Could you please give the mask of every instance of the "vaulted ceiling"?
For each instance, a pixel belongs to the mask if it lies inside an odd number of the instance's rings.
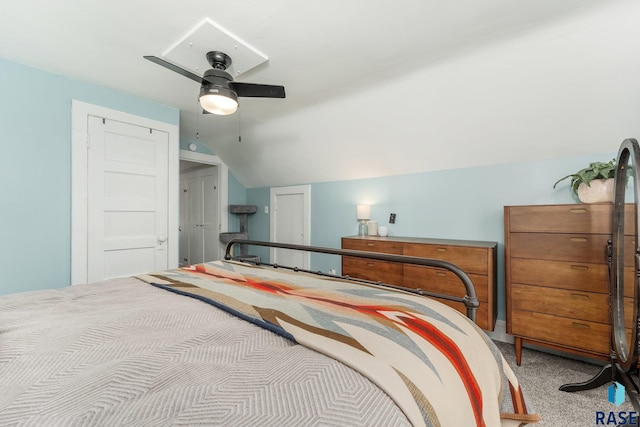
[[[616,150],[621,139],[638,130],[638,110],[629,107],[640,86],[628,84],[640,74],[639,26],[640,6],[634,0],[547,0],[525,1],[503,0],[180,0],[56,0],[7,0],[0,3],[0,57],[147,98],[180,109],[181,137],[208,145],[247,187],[273,186],[389,175]],[[198,84],[143,59],[143,55],[161,56],[206,17],[268,56],[268,61],[236,77],[240,81],[285,85],[287,99],[240,98],[240,112],[230,116],[201,115],[197,104]],[[212,38],[210,50],[220,49]]]

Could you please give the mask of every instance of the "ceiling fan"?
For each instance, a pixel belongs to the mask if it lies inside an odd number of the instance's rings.
[[[158,57],[154,56],[144,56],[144,58],[195,81],[201,84],[199,99],[201,105],[206,112],[221,115],[227,115],[232,114],[237,110],[239,97],[285,98],[285,91],[283,86],[238,82],[234,82],[232,76],[226,71],[232,62],[231,58],[225,53],[218,51],[210,51],[205,55],[212,68],[206,71],[202,77]]]

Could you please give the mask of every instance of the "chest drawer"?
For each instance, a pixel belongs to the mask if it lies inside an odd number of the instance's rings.
[[[581,291],[550,288],[542,288],[537,286],[523,285],[514,283],[511,290],[512,300],[512,308],[520,310],[526,310],[566,317],[602,323],[609,323],[609,311],[602,308],[608,307],[609,299],[608,294],[585,292]],[[625,314],[629,313],[629,320],[632,316],[632,307],[630,301],[625,301]]]
[[[411,244],[404,244],[403,255],[435,259],[447,261],[457,266],[467,273],[488,274],[488,253],[486,249],[466,246]]]
[[[406,287],[460,297],[466,296],[466,289],[460,279],[453,273],[449,271],[436,268],[408,265],[404,265],[404,286]],[[478,300],[484,302],[488,302],[488,277],[483,275],[477,275],[472,273],[468,275],[475,287]]]
[[[559,288],[579,290],[589,292],[608,293],[608,268],[606,264],[600,264],[520,258],[512,258],[510,272],[512,283],[528,284]]]
[[[571,261],[589,263],[606,264],[607,259],[606,256],[607,240],[611,237],[607,235],[569,234],[513,233],[510,237],[510,253],[511,257],[549,260],[554,260]]]
[[[609,346],[610,340],[608,324],[585,321],[536,312],[519,310],[514,309],[511,314],[512,330],[514,334],[520,336],[554,344],[559,344],[572,348],[599,354],[609,354]]]
[[[401,242],[375,240],[367,239],[354,239],[342,238],[342,249],[365,251],[370,252],[377,252],[381,253],[401,255],[403,251]]]
[[[524,258],[569,261],[602,264],[607,264],[607,244],[612,235],[588,234],[520,233],[511,233],[510,238],[510,256],[516,258]],[[634,266],[635,238],[631,236],[624,236],[624,264]]]
[[[606,203],[604,204],[576,205],[550,205],[528,206],[515,206],[509,207],[509,232],[569,233],[612,234],[612,220],[613,204]],[[625,234],[635,235],[635,230],[634,220],[635,216],[635,206],[628,203],[625,207]]]
[[[510,266],[510,279],[512,283],[536,285],[540,286],[606,294],[609,292],[609,275],[608,266],[604,264],[598,264],[558,261],[517,258],[512,258]],[[625,268],[624,278],[625,282],[625,296],[633,297],[634,268]]]
[[[402,264],[383,261],[362,259],[363,258],[342,257],[342,274],[357,278],[373,281],[378,281],[389,284],[399,286],[403,286],[403,268]]]

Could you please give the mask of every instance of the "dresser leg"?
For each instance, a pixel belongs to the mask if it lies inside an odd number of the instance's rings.
[[[519,367],[521,365],[522,351],[522,345],[523,345],[521,337],[515,337],[515,349],[516,363]]]

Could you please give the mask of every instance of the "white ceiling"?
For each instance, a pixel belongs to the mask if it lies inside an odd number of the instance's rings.
[[[634,54],[629,70],[638,70],[639,52],[617,42],[639,34],[624,33],[639,23],[640,9],[633,0],[532,0],[180,0],[4,0],[0,5],[0,57],[119,90],[181,109],[181,137],[193,140],[198,130],[200,142],[209,145],[247,188],[389,175],[532,159],[617,148],[619,141],[610,129],[628,130],[614,119],[583,134],[594,138],[593,144],[579,143],[577,151],[562,150],[573,127],[581,139],[583,135],[576,124],[587,124],[591,118],[577,113],[571,101],[584,108],[584,88],[613,75],[628,54]],[[141,58],[145,55],[160,56],[204,18],[209,18],[268,56],[269,61],[236,78],[240,81],[285,85],[287,99],[241,99],[240,113],[226,117],[197,114],[198,84]],[[564,112],[549,112],[548,105],[562,105]],[[593,66],[596,71],[585,76],[575,72]],[[620,89],[609,81],[613,93]],[[559,90],[566,96],[554,99]],[[596,88],[599,97],[605,88]]]

